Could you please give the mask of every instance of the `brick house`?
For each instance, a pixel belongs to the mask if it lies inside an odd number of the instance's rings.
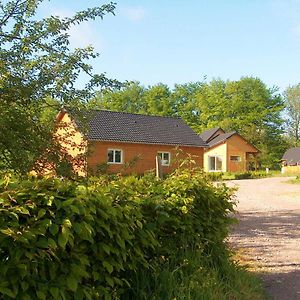
[[[209,172],[243,172],[257,168],[257,155],[259,154],[259,150],[240,135],[234,131],[226,133],[222,128],[218,127],[206,131],[200,135],[202,139],[208,146],[205,150],[203,159],[204,171]]]
[[[168,173],[175,168],[179,159],[191,155],[197,166],[203,168],[203,158],[205,143],[181,118],[153,116],[104,110],[95,110],[79,112],[62,110],[57,117],[57,121],[58,125],[56,135],[68,150],[68,153],[74,158],[79,155],[87,153],[86,160],[84,164],[77,170],[78,174],[84,176],[88,170],[95,172],[98,170],[104,170],[109,173],[118,173],[127,174],[131,173],[142,174],[149,170],[155,169],[156,163],[156,156],[161,156],[162,168],[163,173]]]

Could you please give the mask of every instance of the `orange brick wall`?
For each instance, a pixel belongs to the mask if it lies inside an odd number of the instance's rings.
[[[203,167],[203,148],[195,147],[188,147],[182,146],[178,148],[173,146],[161,145],[135,144],[136,143],[110,142],[89,142],[89,153],[87,161],[89,168],[95,171],[98,165],[105,164],[107,161],[107,153],[108,149],[119,149],[123,151],[123,164],[108,164],[108,173],[116,173],[120,172],[124,174],[134,173],[138,174],[142,174],[149,170],[155,169],[155,159],[158,151],[171,152],[171,166],[162,166],[163,172],[165,174],[173,170],[176,167],[175,158],[177,152],[180,158],[186,157],[186,153],[190,154],[198,167]],[[131,167],[126,167],[126,165],[135,160]]]
[[[257,152],[257,151],[251,144],[247,143],[244,139],[237,135],[233,135],[232,137],[227,140],[227,171],[232,172],[245,172],[247,169],[247,159],[246,152]],[[240,156],[242,161],[238,162],[233,162],[230,160],[230,156]]]

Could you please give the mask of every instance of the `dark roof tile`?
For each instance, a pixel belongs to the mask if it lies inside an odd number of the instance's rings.
[[[233,132],[232,132],[221,134],[217,136],[210,141],[208,143],[209,147],[211,147],[221,143],[225,141],[236,133],[234,130]]]
[[[205,147],[206,145],[202,139],[180,118],[144,115],[138,114],[119,112],[104,110],[96,110],[76,112],[73,110],[68,110],[79,127],[84,128],[82,119],[86,119],[88,124],[86,134],[89,140],[96,141],[100,140],[153,144],[183,145],[188,146]]]
[[[293,165],[299,163],[300,163],[300,147],[295,147],[287,150],[284,154],[282,158],[282,160],[286,161],[287,164],[289,164]]]

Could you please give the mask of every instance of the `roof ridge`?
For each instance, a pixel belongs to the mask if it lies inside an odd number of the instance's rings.
[[[108,109],[85,109],[88,111],[92,111],[99,112],[103,111],[111,113],[115,113],[131,115],[144,116],[148,117],[163,118],[178,119],[183,120],[181,116],[167,116],[153,115],[138,113],[134,113],[121,111],[117,111]]]

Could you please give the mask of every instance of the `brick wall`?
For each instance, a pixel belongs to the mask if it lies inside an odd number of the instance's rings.
[[[108,166],[107,172],[112,173],[116,173],[120,172],[123,174],[135,173],[136,174],[142,174],[149,170],[155,169],[155,160],[157,152],[171,152],[171,166],[163,166],[163,173],[168,173],[176,167],[176,161],[185,157],[190,154],[198,167],[203,167],[203,148],[195,147],[188,147],[182,146],[178,148],[173,146],[161,145],[135,144],[135,143],[107,142],[89,142],[89,153],[87,161],[89,168],[95,171],[99,165],[104,167]],[[123,164],[107,164],[107,155],[108,149],[117,149],[123,151]]]
[[[244,140],[244,139],[237,135],[234,135],[228,139],[227,142],[227,160],[228,158],[227,165],[227,171],[232,172],[243,172],[247,171],[247,157],[246,153],[249,152],[257,152],[257,150],[250,144]],[[242,159],[238,162],[231,161],[230,156],[238,156]]]

